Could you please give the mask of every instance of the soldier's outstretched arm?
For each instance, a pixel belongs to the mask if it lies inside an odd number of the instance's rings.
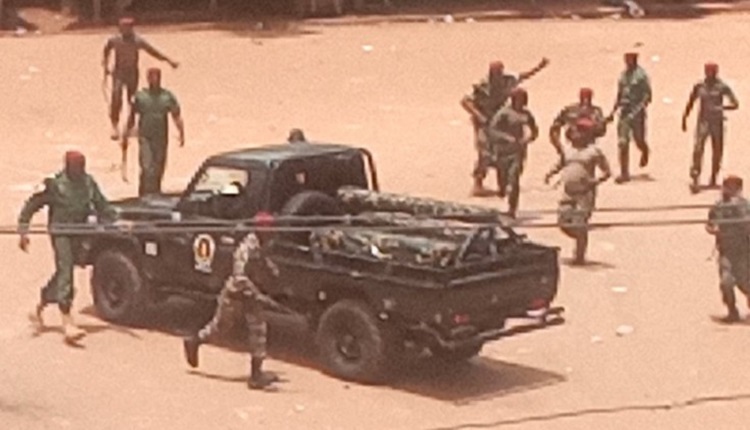
[[[543,58],[537,65],[530,70],[519,74],[518,83],[519,84],[524,81],[532,77],[545,68],[549,64],[549,60],[547,58]]]
[[[682,130],[687,132],[687,119],[691,113],[698,96],[699,86],[697,83],[693,88],[691,92],[685,107],[682,118]]]
[[[141,38],[139,42],[139,47],[157,60],[167,62],[171,67],[175,69],[179,67],[179,63],[174,61],[158,50],[145,40]]]

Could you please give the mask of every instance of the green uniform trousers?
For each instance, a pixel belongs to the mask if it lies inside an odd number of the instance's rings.
[[[723,302],[729,307],[735,307],[736,301],[734,288],[738,287],[746,296],[750,297],[750,252],[746,251],[721,252],[719,256],[719,264],[720,288]]]
[[[249,350],[252,357],[262,359],[266,357],[267,331],[267,324],[264,318],[262,305],[255,299],[237,291],[232,291],[226,287],[221,291],[218,301],[218,306],[212,320],[197,334],[201,341],[209,341],[216,336],[230,332],[235,325],[244,318],[247,329]]]
[[[139,137],[139,162],[140,168],[139,191],[139,196],[143,196],[149,194],[161,193],[161,185],[166,165],[167,151],[167,137],[157,139],[144,137]]]
[[[51,239],[54,255],[55,267],[55,272],[41,291],[40,303],[44,305],[56,303],[62,312],[67,314],[70,310],[74,296],[73,279],[75,256],[80,245],[79,241],[68,236],[52,236]]]
[[[511,214],[515,214],[518,207],[520,196],[520,177],[523,169],[524,155],[523,151],[517,153],[497,155],[496,164],[498,175],[498,185],[501,192],[508,189],[509,206]]]
[[[693,155],[692,165],[690,173],[691,178],[699,178],[702,169],[703,157],[706,140],[710,137],[712,146],[712,162],[711,175],[714,180],[719,171],[723,155],[724,131],[723,119],[714,119],[708,120],[702,119],[699,120],[696,128]]]

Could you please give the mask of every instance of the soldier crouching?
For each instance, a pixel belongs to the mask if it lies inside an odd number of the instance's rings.
[[[248,344],[251,357],[251,372],[248,382],[248,389],[264,389],[278,380],[277,376],[262,371],[262,365],[266,355],[267,333],[267,324],[264,317],[263,302],[264,295],[253,280],[246,276],[247,272],[258,281],[277,275],[278,271],[271,261],[261,255],[260,242],[255,233],[250,233],[242,241],[233,255],[234,261],[233,273],[227,280],[218,298],[218,306],[212,320],[202,329],[192,336],[183,340],[186,359],[191,367],[198,367],[198,350],[200,345],[228,332],[237,321],[244,317],[248,332]]]

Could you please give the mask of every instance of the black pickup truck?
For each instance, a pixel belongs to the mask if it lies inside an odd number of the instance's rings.
[[[268,257],[279,267],[279,277],[262,285],[265,293],[284,308],[307,318],[323,362],[331,373],[351,380],[376,381],[401,355],[414,351],[449,361],[465,360],[479,353],[484,342],[562,322],[561,308],[551,306],[558,288],[558,249],[537,244],[514,232],[500,213],[486,208],[379,192],[373,158],[367,150],[341,145],[317,144],[285,144],[245,149],[212,156],[203,163],[183,193],[148,196],[115,202],[121,220],[132,223],[130,230],[87,236],[88,251],[82,265],[93,265],[92,284],[95,307],[102,318],[117,322],[131,322],[149,309],[151,304],[175,294],[214,301],[231,270],[232,251],[249,229],[258,229]],[[525,325],[505,326],[510,318],[530,318]]]

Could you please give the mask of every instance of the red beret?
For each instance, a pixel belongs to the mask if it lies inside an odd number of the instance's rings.
[[[711,62],[709,62],[704,65],[704,68],[707,73],[710,72],[717,73],[719,68],[718,64]]]
[[[628,52],[624,54],[624,57],[627,59],[637,59],[638,57],[638,53],[636,52]]]
[[[593,97],[593,90],[590,88],[581,88],[579,92],[580,97],[585,97],[589,98]]]
[[[722,186],[728,188],[741,189],[743,186],[743,180],[741,177],[734,175],[730,175],[726,177],[725,178],[722,183]]]
[[[490,71],[503,71],[504,69],[504,63],[501,61],[494,61],[490,63],[489,66]]]

